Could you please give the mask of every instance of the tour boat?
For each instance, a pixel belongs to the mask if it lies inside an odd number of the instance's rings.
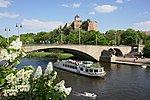
[[[105,72],[103,67],[97,66],[91,61],[84,61],[74,60],[68,59],[70,60],[66,60],[58,61],[54,63],[54,67],[58,68],[71,72],[82,75],[93,77],[99,77],[103,78],[106,74],[106,72]]]
[[[81,96],[93,99],[96,99],[97,95],[93,93],[85,92],[82,94],[81,95]]]

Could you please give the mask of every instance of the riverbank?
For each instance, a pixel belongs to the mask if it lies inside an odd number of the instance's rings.
[[[137,66],[145,65],[149,67],[150,67],[150,59],[148,58],[143,58],[145,59],[140,58],[136,59],[137,58],[127,58],[121,57],[117,57],[117,58],[113,63],[127,64],[132,65],[139,65]]]
[[[44,52],[29,52],[31,53],[27,53],[27,57],[50,57],[60,59],[67,59],[73,57],[73,55],[72,54],[64,53],[58,53]]]

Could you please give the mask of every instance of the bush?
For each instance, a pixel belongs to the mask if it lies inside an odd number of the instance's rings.
[[[71,92],[71,88],[66,88],[64,85],[64,80],[63,80],[58,83],[54,82],[57,76],[57,72],[53,70],[53,66],[51,62],[48,64],[46,69],[43,74],[43,72],[41,66],[38,66],[35,72],[34,69],[32,66],[25,66],[21,68],[23,69],[17,70],[14,67],[22,61],[18,58],[21,56],[25,56],[25,52],[21,49],[22,43],[18,38],[17,40],[12,42],[8,48],[2,50],[1,53],[2,59],[5,60],[6,63],[2,66],[0,66],[0,100],[2,96],[2,98],[6,98],[8,100],[65,100],[70,93]]]

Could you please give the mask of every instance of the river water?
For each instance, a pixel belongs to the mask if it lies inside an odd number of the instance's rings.
[[[55,69],[58,73],[59,76],[61,80],[65,80],[66,83],[65,84],[66,87],[72,87],[72,91],[70,97],[69,95],[68,100],[90,100],[79,95],[85,91],[89,92],[93,92],[98,95],[97,96],[96,100],[150,100],[150,68],[142,69],[142,68],[138,66],[126,65],[121,64],[105,63],[100,63],[101,67],[102,65],[107,73],[108,74],[104,77],[106,78],[91,78],[84,76],[77,75],[69,72],[64,71],[59,69]],[[47,58],[24,58],[23,57],[22,62],[19,66],[27,65],[31,65],[36,68],[38,65],[42,66],[44,70],[45,69],[49,61],[50,61],[54,62],[51,59]]]

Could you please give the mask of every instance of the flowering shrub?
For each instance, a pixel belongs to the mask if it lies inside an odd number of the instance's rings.
[[[38,66],[34,74],[34,68],[31,66],[25,66],[21,69],[19,70],[15,70],[13,67],[18,64],[20,63],[20,61],[19,57],[21,56],[25,56],[25,54],[23,50],[21,49],[22,43],[18,38],[15,42],[14,40],[7,49],[3,49],[1,52],[1,57],[7,62],[3,65],[5,66],[0,66],[0,83],[1,81],[0,88],[0,96],[9,100],[33,100],[62,100],[66,99],[67,95],[69,95],[71,91],[71,88],[66,88],[64,85],[64,80],[63,80],[58,83],[57,84],[55,80],[57,76],[57,72],[53,70],[53,66],[51,62],[48,63],[47,68],[43,72],[41,66]]]
[[[26,56],[25,52],[24,52],[22,48],[21,50],[22,43],[19,39],[18,37],[16,40],[17,41],[13,41],[8,48],[4,49],[1,50],[1,58],[6,61],[6,64],[3,66],[10,68],[17,65],[21,62],[19,58],[21,55],[22,57]]]

